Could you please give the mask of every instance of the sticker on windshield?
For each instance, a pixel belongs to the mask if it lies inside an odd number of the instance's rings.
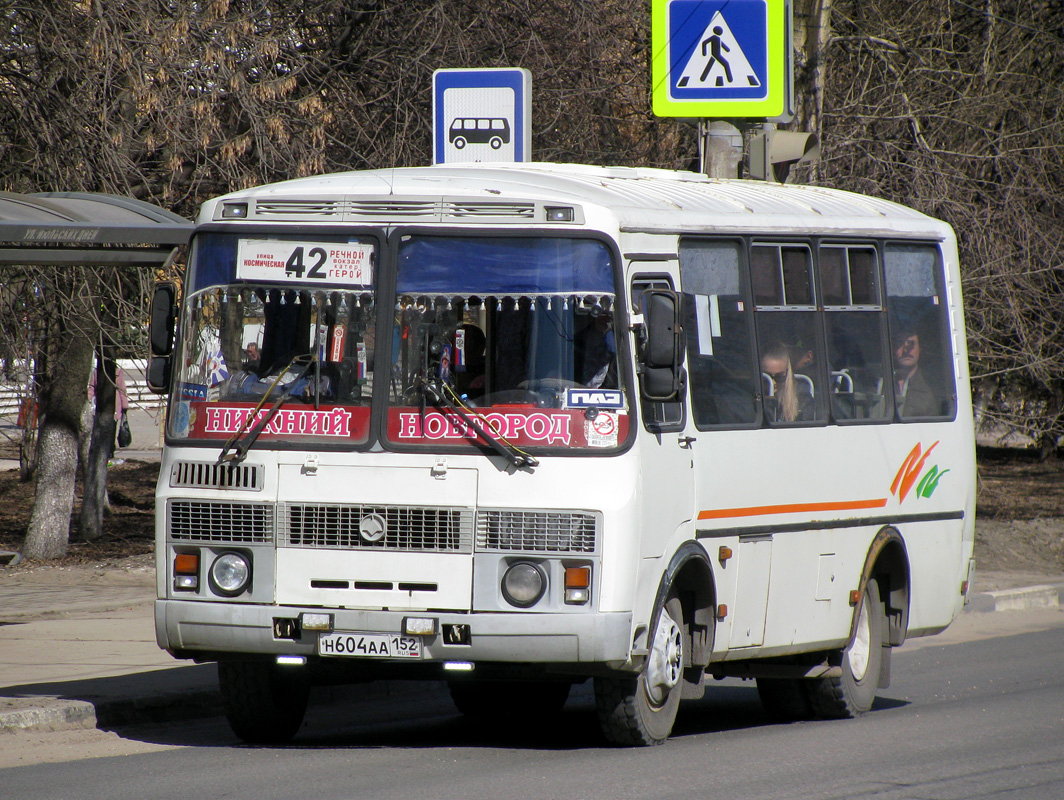
[[[616,414],[602,412],[591,418],[585,420],[585,436],[589,447],[613,447],[617,446],[619,438],[618,418]]]
[[[369,287],[372,283],[373,244],[363,243],[311,242],[242,239],[238,241],[236,272],[237,279],[272,282],[326,283],[336,285]]]

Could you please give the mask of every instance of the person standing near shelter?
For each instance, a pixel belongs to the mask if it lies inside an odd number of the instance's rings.
[[[131,435],[127,418],[127,413],[129,406],[125,373],[121,366],[116,366],[115,395],[115,411],[117,443],[119,447],[128,447],[131,442]],[[95,407],[96,397],[96,390],[97,370],[93,369],[90,374],[90,379],[88,389],[88,396],[91,407]]]

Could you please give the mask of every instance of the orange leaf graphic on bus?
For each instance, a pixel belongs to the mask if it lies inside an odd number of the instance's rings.
[[[936,441],[923,452],[920,443],[917,443],[910,452],[901,466],[891,485],[891,493],[898,496],[899,502],[903,502],[922,470],[926,460],[939,441]]]

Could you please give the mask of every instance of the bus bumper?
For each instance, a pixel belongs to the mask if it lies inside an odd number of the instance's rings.
[[[298,630],[288,638],[277,637],[279,620],[283,629],[303,614],[331,613],[334,631],[395,634],[402,631],[404,617],[437,619],[437,634],[422,637],[422,662],[447,661],[574,664],[625,663],[630,656],[632,612],[598,613],[500,613],[468,614],[444,612],[400,612],[270,606],[170,600],[156,600],[155,611],[157,642],[162,649],[191,658],[202,652],[206,661],[218,654],[249,655],[317,655],[318,633]],[[440,631],[450,625],[469,625],[468,644],[446,644]]]

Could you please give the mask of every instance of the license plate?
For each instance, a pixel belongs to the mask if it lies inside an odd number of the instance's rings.
[[[318,654],[324,656],[363,657],[413,659],[420,659],[422,655],[422,641],[415,637],[390,634],[347,632],[321,633],[318,642]]]

